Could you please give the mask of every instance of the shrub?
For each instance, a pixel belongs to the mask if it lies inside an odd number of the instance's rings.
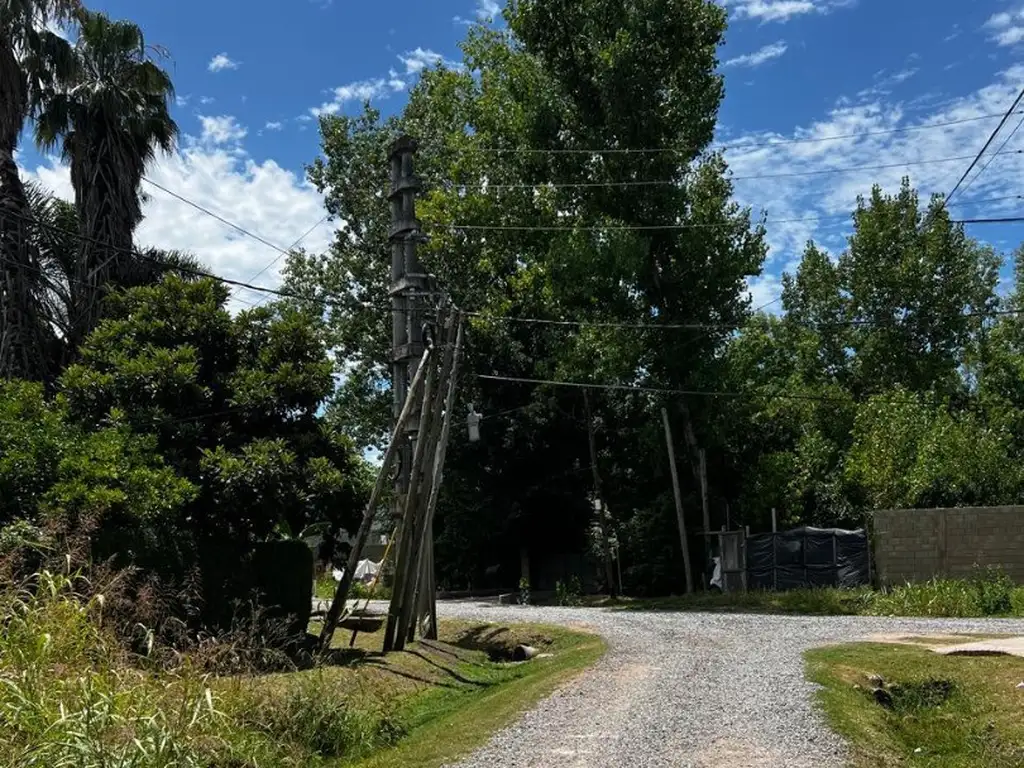
[[[574,574],[567,583],[560,581],[556,581],[556,601],[559,606],[577,606],[581,604],[581,587],[579,578]]]
[[[531,602],[531,593],[529,580],[523,576],[519,582],[519,605],[529,605]]]

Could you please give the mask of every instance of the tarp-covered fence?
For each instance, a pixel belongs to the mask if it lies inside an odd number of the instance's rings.
[[[752,535],[746,539],[747,588],[786,590],[808,587],[856,587],[870,582],[870,551],[866,530],[823,529],[804,527],[783,532]]]

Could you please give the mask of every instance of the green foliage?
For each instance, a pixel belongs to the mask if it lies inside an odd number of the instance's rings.
[[[556,582],[556,603],[560,606],[577,606],[581,604],[582,600],[582,590],[578,576],[574,574],[567,583],[560,580]]]
[[[704,0],[649,0],[626,7],[608,0],[573,3],[537,0],[510,5],[504,32],[474,25],[462,45],[465,68],[426,70],[401,115],[385,120],[371,108],[358,117],[324,117],[320,123],[324,156],[310,165],[309,178],[325,195],[328,209],[349,233],[322,255],[301,254],[288,261],[287,288],[310,297],[353,296],[353,303],[333,303],[326,316],[343,381],[327,415],[361,445],[380,445],[389,415],[390,315],[382,309],[389,299],[388,213],[378,192],[388,184],[387,145],[403,130],[419,142],[416,172],[428,182],[416,213],[432,236],[420,251],[423,263],[460,305],[484,313],[471,321],[465,371],[698,389],[713,377],[732,324],[741,324],[750,314],[745,282],[760,272],[766,250],[762,229],[733,200],[725,162],[709,150],[723,89],[715,55],[726,25],[722,7]],[[482,583],[495,566],[509,574],[523,546],[538,554],[579,551],[586,541],[592,510],[587,499],[589,458],[580,392],[488,383],[467,376],[460,390],[459,414],[472,402],[488,419],[479,444],[453,439],[437,516],[439,580],[453,587]],[[660,496],[668,480],[656,420],[660,403],[629,396],[593,398],[594,424],[611,510],[628,518]],[[489,314],[605,322],[718,322],[721,332],[667,333],[655,330],[527,326],[489,320]],[[492,152],[487,149],[578,149],[592,147],[678,147],[680,152],[617,154],[595,164],[587,154]],[[673,404],[673,418],[691,421],[703,437],[711,437],[705,405],[692,404],[693,414]],[[632,179],[675,179],[678,183],[625,189],[599,184]],[[547,231],[461,231],[456,225],[554,227]],[[629,229],[667,222],[697,225],[676,230]]]
[[[122,423],[91,431],[82,428],[70,419],[63,402],[45,401],[41,386],[15,381],[0,381],[0,527],[8,544],[15,538],[40,543],[43,528],[52,532],[96,528],[99,551],[111,554],[119,548],[126,558],[155,546],[162,532],[175,529],[187,505],[197,497],[197,488],[164,463],[151,436],[135,434]]]
[[[383,703],[378,709],[357,708],[348,700],[338,697],[338,690],[329,684],[323,671],[317,670],[283,690],[256,689],[240,695],[233,703],[234,713],[240,724],[303,752],[327,759],[358,756],[394,744],[403,734],[402,727]]]
[[[519,605],[531,605],[531,590],[529,580],[525,577],[520,578],[518,586],[519,590]]]
[[[680,597],[640,600],[625,606],[629,610],[730,610],[734,611],[810,615],[872,615],[881,616],[971,618],[995,616],[1024,616],[1024,587],[1015,586],[1006,574],[998,569],[979,570],[969,579],[935,579],[876,591],[868,587],[853,589],[829,588],[800,589],[780,592],[768,591],[731,592],[719,594],[701,593]]]
[[[249,542],[266,539],[282,521],[293,531],[327,519],[337,529],[351,524],[365,494],[366,477],[349,442],[323,425],[317,413],[332,387],[331,368],[325,357],[324,340],[313,317],[285,307],[263,307],[232,318],[226,309],[227,290],[211,280],[190,281],[170,275],[157,285],[138,288],[110,297],[108,315],[82,348],[81,362],[68,369],[61,381],[70,416],[83,427],[116,422],[148,437],[175,470],[198,488],[198,495],[187,511],[188,534]]]
[[[868,505],[877,509],[998,504],[1016,500],[1022,488],[1022,472],[1011,457],[1012,441],[1008,430],[990,427],[983,419],[970,412],[956,412],[925,397],[896,391],[890,394],[876,396],[863,405],[858,413],[846,465],[847,477],[859,486]]]

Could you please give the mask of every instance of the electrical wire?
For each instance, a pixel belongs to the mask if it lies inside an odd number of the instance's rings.
[[[618,187],[675,186],[681,184],[679,180],[666,179],[662,180],[639,180],[617,181],[519,183],[482,183],[478,185],[449,185],[449,189],[456,189],[484,193],[494,190],[499,191],[505,190],[576,189]],[[743,181],[801,177],[900,168],[959,161],[971,159],[975,155],[964,155],[952,157],[871,165],[851,166],[769,174],[741,175],[727,177],[732,181]],[[1024,150],[1011,150],[1005,154],[1024,154]]]
[[[944,205],[948,206],[950,202],[966,179],[985,153],[1003,127],[1016,110],[1022,99],[1024,99],[1024,88],[1022,88],[1010,108],[1009,108],[972,162],[953,188],[945,198]]]
[[[886,135],[947,127],[1000,117],[1002,113],[990,114],[916,126],[908,126],[886,130],[857,132],[832,136],[781,140],[759,143],[744,143],[712,145],[712,149],[721,152],[809,143],[819,143],[838,140]],[[480,148],[470,147],[458,151],[468,154],[473,152],[495,154],[524,154],[581,155],[684,153],[689,154],[694,150],[674,147],[650,148],[616,148],[612,147],[598,148],[555,148],[549,149],[522,147],[514,148],[486,147]]]
[[[613,391],[622,391],[697,397],[717,397],[733,399],[764,399],[769,400],[780,399],[798,401],[852,403],[852,399],[823,395],[780,393],[767,393],[690,390],[675,388],[639,385],[596,383],[507,376],[492,374],[476,374],[476,378],[481,380],[543,386],[557,386],[578,389],[595,389]],[[928,404],[941,404],[945,401],[925,402]],[[900,398],[886,398],[894,402]],[[877,397],[877,393],[868,397]]]
[[[288,255],[288,251],[264,238],[225,218],[207,208],[160,184],[144,176],[143,181],[210,217],[230,227],[240,233],[286,256]]]
[[[329,219],[330,214],[326,214],[306,231],[289,246],[286,253],[289,254],[318,227]],[[253,282],[278,263],[285,254],[279,254],[275,258],[255,274],[248,278],[248,282]],[[257,306],[267,299],[264,298],[257,302]]]
[[[990,156],[985,164],[962,188],[965,193],[979,177],[984,174],[987,169],[998,155],[1002,154],[1005,148],[1024,124],[1024,117],[1022,117],[1008,137],[1000,146],[998,150]]]
[[[222,277],[207,271],[181,265],[167,265],[155,257],[135,249],[111,244],[85,234],[57,226],[33,217],[10,211],[3,214],[80,240],[93,243],[107,249],[156,263],[169,271],[173,271],[213,280],[222,284],[247,289],[252,291],[289,299],[317,304],[322,306],[340,308],[351,308],[354,304],[369,308],[376,308],[371,305],[355,301],[348,303],[330,299],[319,299],[273,288],[257,286],[247,282]],[[389,305],[386,309],[392,309]]]

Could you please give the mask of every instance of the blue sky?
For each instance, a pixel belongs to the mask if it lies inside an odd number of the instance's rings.
[[[777,297],[781,270],[792,267],[811,236],[835,252],[841,251],[856,194],[866,194],[875,181],[893,189],[907,173],[922,193],[948,192],[970,161],[948,159],[976,154],[1024,83],[1024,0],[727,0],[731,23],[720,56],[727,89],[718,132],[735,175],[738,200],[768,213],[771,251],[765,275],[750,286],[757,305]],[[319,152],[314,114],[319,110],[355,112],[367,96],[387,112],[401,109],[408,88],[424,67],[441,58],[455,60],[469,21],[487,22],[501,7],[493,0],[393,0],[387,4],[345,0],[291,0],[286,7],[266,0],[235,2],[91,0],[90,7],[139,22],[149,43],[166,47],[179,98],[173,109],[184,135],[178,153],[161,158],[149,174],[154,180],[284,247],[291,244],[324,216],[320,199],[303,179],[302,167]],[[151,196],[138,237],[142,243],[190,249],[225,277],[249,280],[278,255],[153,189]],[[1023,212],[1024,166],[1024,131],[1020,132],[957,199],[956,215],[1003,216]],[[59,193],[70,195],[67,171],[51,158],[41,158],[26,141],[20,159],[30,174]],[[1024,239],[1024,229],[1011,226],[974,226],[970,233],[1008,251]],[[308,249],[323,249],[331,238],[330,224],[323,224],[302,241]],[[907,163],[915,165],[827,174],[818,171]],[[280,260],[256,281],[271,286],[279,279]],[[992,148],[998,150],[1024,112],[1010,121]],[[260,297],[242,291],[237,299],[250,303]]]

